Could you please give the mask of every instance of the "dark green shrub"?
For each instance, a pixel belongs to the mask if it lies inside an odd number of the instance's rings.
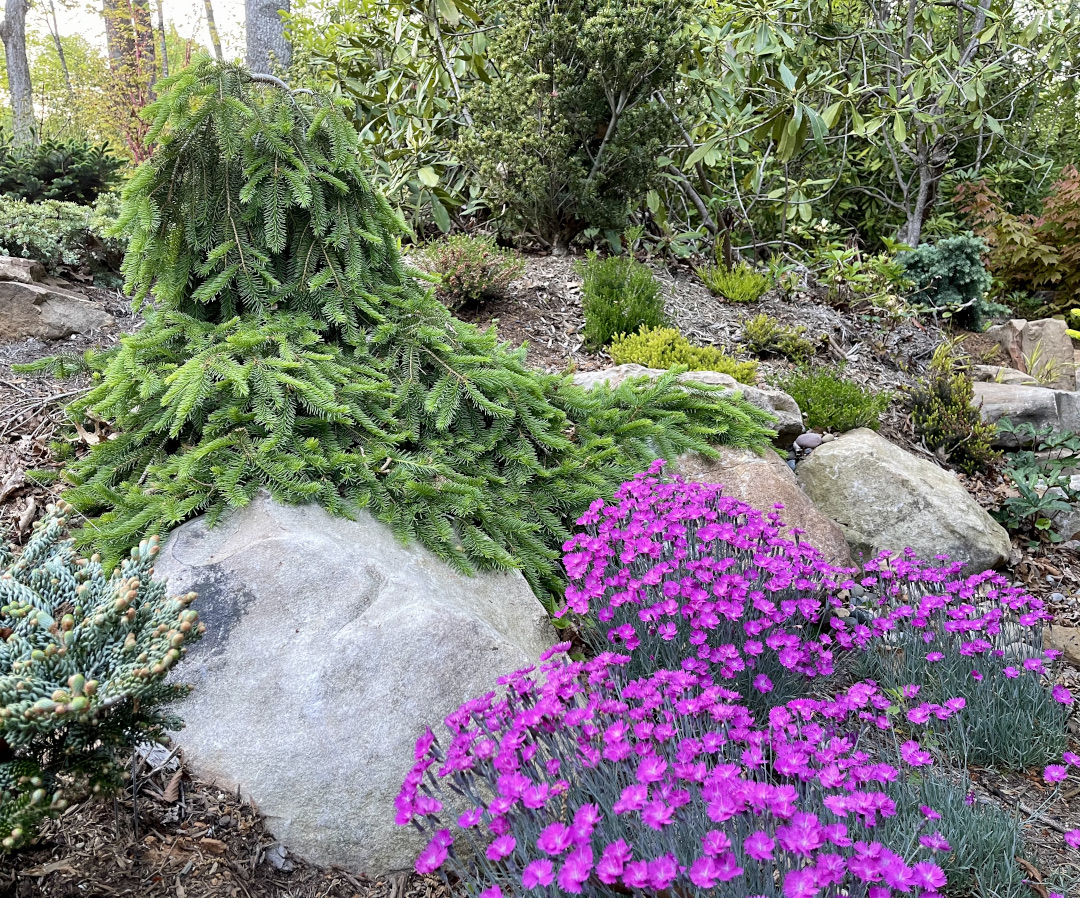
[[[541,375],[525,367],[524,352],[500,344],[493,328],[483,332],[454,318],[401,260],[402,221],[368,179],[358,134],[328,96],[288,92],[255,80],[239,65],[219,65],[206,59],[159,83],[160,99],[149,110],[156,150],[127,183],[120,222],[131,234],[123,272],[137,304],[154,298],[144,326],[111,353],[88,360],[100,379],[67,410],[80,423],[90,415],[110,423],[117,436],[98,444],[64,472],[74,486],[64,497],[90,520],[79,537],[92,540],[108,561],[122,556],[143,533],[162,533],[204,510],[214,521],[228,506],[241,506],[263,488],[283,503],[317,502],[339,515],[367,508],[403,538],[416,539],[459,570],[520,569],[542,597],[560,588],[556,559],[571,520],[655,458],[724,442],[760,448],[769,439],[771,418],[743,401],[662,378],[588,392],[557,376]]]
[[[712,265],[695,268],[695,272],[712,294],[721,296],[733,302],[742,303],[756,302],[771,286],[771,281],[767,275],[754,269],[743,262],[731,270],[722,265]]]
[[[663,369],[683,367],[690,371],[712,371],[730,375],[742,383],[754,384],[758,364],[754,361],[739,361],[715,347],[701,347],[693,345],[674,328],[642,328],[638,333],[629,335],[621,334],[615,336],[610,344],[609,353],[616,364],[633,363],[652,368]]]
[[[840,433],[862,427],[879,428],[881,414],[886,410],[892,397],[890,393],[875,392],[865,389],[854,382],[829,371],[796,373],[779,381],[777,386],[792,396],[805,416],[809,427]]]
[[[53,272],[68,268],[82,269],[94,274],[118,270],[123,256],[123,241],[109,236],[111,225],[111,204],[107,195],[93,207],[51,200],[33,203],[0,197],[0,252],[7,255],[33,259],[40,262]]]
[[[658,160],[674,133],[674,119],[655,94],[674,83],[685,52],[688,6],[675,0],[567,0],[555,4],[544,0],[495,0],[491,14],[504,23],[490,34],[487,56],[492,76],[488,83],[478,83],[464,98],[474,122],[457,147],[461,158],[476,170],[478,183],[492,208],[504,208],[512,226],[536,234],[554,247],[565,247],[586,228],[622,229],[629,209],[642,199],[659,178]]]
[[[916,288],[908,300],[915,306],[975,330],[981,330],[987,318],[996,310],[985,297],[993,281],[982,261],[986,248],[984,240],[968,235],[961,235],[940,240],[932,244],[922,244],[917,249],[900,254],[899,258],[904,270],[904,275],[915,283]]]
[[[934,352],[927,376],[909,394],[909,403],[916,432],[922,436],[927,446],[939,454],[949,464],[968,473],[977,472],[998,459],[999,454],[991,445],[996,432],[995,425],[983,422],[979,410],[972,406],[974,391],[969,359],[960,348],[959,341],[944,341]]]
[[[589,252],[585,261],[578,264],[578,271],[583,278],[583,294],[582,305],[585,321],[583,334],[589,345],[597,348],[605,346],[617,335],[631,335],[644,328],[658,328],[665,323],[663,299],[660,286],[649,267],[627,254],[602,258],[594,252]]]
[[[805,326],[790,327],[765,313],[743,322],[743,340],[752,351],[760,355],[780,355],[795,361],[805,362],[814,355],[815,349],[813,342],[805,337],[806,330]]]
[[[123,162],[111,153],[107,145],[93,145],[86,141],[59,141],[50,139],[35,145],[23,147],[0,145],[0,194],[10,198],[38,202],[42,200],[53,200],[88,205],[92,205],[99,195],[115,185]]]
[[[427,270],[439,277],[437,292],[440,299],[451,309],[477,303],[486,298],[502,295],[523,269],[524,263],[515,253],[498,247],[491,236],[452,235],[425,246],[423,257]]]
[[[142,543],[108,578],[98,557],[79,558],[64,530],[69,507],[51,507],[18,558],[0,543],[0,846],[9,851],[31,841],[41,820],[87,795],[104,795],[121,787],[124,764],[135,744],[159,738],[183,724],[167,707],[186,693],[185,687],[165,682],[169,671],[204,630],[195,611],[187,608],[195,595],[168,599],[165,583],[151,578],[159,544],[155,538]]]

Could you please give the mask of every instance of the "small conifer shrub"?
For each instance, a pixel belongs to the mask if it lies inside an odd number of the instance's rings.
[[[967,473],[974,473],[995,462],[1000,455],[991,445],[997,431],[995,425],[982,421],[980,411],[972,406],[974,391],[969,359],[957,340],[944,341],[934,351],[927,374],[907,397],[916,431],[923,437],[928,447],[938,453],[951,465]]]
[[[513,280],[519,276],[524,266],[523,261],[513,252],[500,248],[492,237],[485,235],[476,236],[456,234],[429,244],[423,252],[424,267],[439,278],[437,294],[450,310],[476,304],[486,299],[503,295]]]
[[[809,428],[841,433],[860,427],[868,427],[875,430],[879,427],[881,414],[886,410],[892,397],[890,393],[873,392],[833,372],[823,370],[816,372],[808,371],[796,373],[779,381],[777,386],[792,397],[806,417]]]
[[[637,334],[627,335],[619,334],[614,337],[609,348],[609,353],[616,364],[633,363],[652,368],[665,369],[684,366],[688,371],[713,371],[730,375],[740,382],[750,384],[755,382],[757,363],[753,361],[742,361],[735,359],[716,347],[701,347],[693,345],[674,328],[642,328]]]
[[[754,303],[772,286],[769,277],[765,274],[756,270],[746,263],[742,263],[731,269],[720,264],[699,267],[694,270],[706,287],[714,294],[736,303]]]
[[[916,289],[908,301],[914,306],[975,330],[982,330],[988,316],[995,311],[986,298],[993,281],[982,260],[987,246],[982,239],[967,235],[960,235],[921,245],[914,250],[899,255],[906,277],[915,283]]]
[[[608,345],[616,335],[632,335],[644,328],[658,328],[665,323],[664,305],[660,285],[649,268],[628,254],[601,258],[596,252],[589,252],[585,261],[579,264],[578,269],[583,278],[583,293],[582,306],[585,319],[584,336],[589,345],[598,348]]]
[[[10,851],[31,841],[41,820],[88,794],[102,796],[120,787],[123,762],[135,743],[154,740],[183,724],[167,707],[186,693],[186,688],[165,682],[169,671],[204,630],[196,612],[188,607],[195,595],[167,598],[165,582],[152,579],[152,568],[159,548],[155,537],[140,544],[108,578],[98,557],[79,558],[64,530],[71,509],[63,504],[50,508],[19,557],[0,545],[0,847]]]
[[[239,67],[203,60],[158,85],[160,99],[147,111],[153,122],[147,140],[158,147],[127,183],[119,225],[132,235],[123,270],[136,303],[154,299],[144,327],[95,363],[96,386],[68,408],[77,421],[91,415],[111,423],[117,435],[68,468],[68,501],[91,520],[79,537],[92,538],[108,562],[120,558],[144,532],[162,533],[202,511],[213,521],[229,506],[243,506],[262,488],[285,503],[317,502],[343,516],[366,508],[403,538],[416,539],[459,570],[520,569],[541,597],[560,589],[555,564],[572,520],[587,504],[657,456],[724,443],[759,448],[769,440],[771,417],[741,400],[665,378],[585,391],[564,378],[537,374],[524,365],[524,353],[454,318],[402,261],[399,244],[406,227],[369,180],[359,135],[330,98],[269,85]]]
[[[744,322],[743,327],[743,340],[752,351],[761,356],[780,355],[797,362],[805,362],[814,355],[815,347],[812,341],[805,337],[806,327],[802,325],[791,327],[766,314],[761,314]]]

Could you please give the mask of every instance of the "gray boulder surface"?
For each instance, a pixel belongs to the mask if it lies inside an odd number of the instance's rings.
[[[711,371],[695,371],[679,375],[679,380],[687,380],[722,387],[726,390],[739,391],[748,402],[775,416],[777,433],[776,444],[789,449],[795,439],[805,430],[800,409],[792,397],[781,391],[761,388],[740,383],[730,375]],[[631,377],[646,377],[655,378],[665,374],[665,370],[649,368],[635,364],[623,364],[596,371],[580,372],[574,375],[573,382],[586,389],[590,389],[603,382],[613,389]]]
[[[1012,367],[1022,372],[1036,375],[1049,386],[1056,389],[1072,391],[1076,389],[1076,372],[1072,342],[1067,332],[1068,326],[1064,320],[1050,318],[1037,320],[1014,319],[989,329],[986,333],[1002,347]]]
[[[839,525],[856,560],[868,560],[883,550],[899,553],[910,546],[921,559],[931,561],[935,555],[945,554],[964,563],[967,575],[1002,565],[1012,552],[1008,533],[979,506],[953,474],[894,445],[870,429],[857,429],[817,448],[796,470],[798,482],[817,508]]]
[[[852,559],[843,531],[814,505],[800,487],[795,475],[782,457],[774,452],[758,455],[750,450],[719,446],[719,458],[709,459],[695,453],[687,453],[677,460],[672,471],[691,481],[724,485],[723,493],[738,499],[766,513],[771,512],[776,502],[784,505],[780,515],[786,526],[785,531],[793,527],[806,531],[801,539],[818,549],[826,560],[836,566],[851,567]]]
[[[250,797],[265,815],[270,832],[294,853],[320,864],[335,864],[372,877],[411,867],[423,842],[414,828],[395,826],[394,800],[413,761],[415,741],[429,725],[438,732],[444,717],[466,700],[497,689],[497,677],[534,663],[556,638],[543,608],[519,573],[459,574],[418,544],[401,544],[387,526],[365,512],[355,521],[333,517],[319,506],[286,507],[260,493],[247,507],[230,512],[211,530],[200,517],[177,528],[164,543],[156,569],[173,594],[199,593],[195,606],[208,632],[176,669],[175,678],[195,688],[176,709],[187,725],[175,735],[189,765],[199,776]]]
[[[68,291],[35,283],[0,279],[0,343],[31,338],[47,340],[65,339],[73,334],[83,334],[115,324],[112,316],[76,294]]]
[[[1022,385],[1010,383],[978,382],[973,384],[974,391],[971,405],[979,410],[983,420],[994,424],[1006,417],[1015,425],[1029,423],[1037,429],[1047,426],[1058,432],[1065,431],[1080,432],[1080,393],[1069,390],[1055,390],[1039,386]],[[997,446],[1007,448],[1017,448],[1019,439],[1008,433],[998,433],[993,442]]]

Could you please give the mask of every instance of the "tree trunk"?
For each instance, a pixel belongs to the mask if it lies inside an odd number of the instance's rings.
[[[103,15],[105,21],[107,46],[110,68],[114,72],[123,67],[134,55],[134,36],[131,21],[131,9],[129,0],[104,0]]]
[[[215,57],[219,62],[223,61],[223,55],[218,31],[216,25],[216,21],[213,9],[212,0],[204,0],[205,9],[210,37]]]
[[[70,95],[73,91],[69,70],[65,54],[59,33],[54,1],[49,0],[49,9],[46,18],[47,22],[58,56],[67,92]]]
[[[289,12],[290,0],[245,0],[246,65],[251,71],[269,73],[286,69],[291,61],[291,49],[285,37],[284,24],[280,11]]]
[[[151,91],[156,78],[156,41],[153,28],[149,0],[132,0],[131,10],[137,56],[136,63],[139,70],[146,73]]]
[[[918,246],[925,223],[932,213],[936,205],[940,186],[950,155],[944,139],[939,138],[935,143],[920,149],[917,158],[919,185],[914,206],[909,210],[905,224],[897,234],[897,240],[913,248]]]
[[[163,6],[164,0],[158,0],[157,4],[158,20],[158,26],[160,41],[161,65],[162,77],[165,78],[169,77],[169,68],[168,51]]]
[[[35,142],[34,116],[30,70],[26,50],[26,15],[30,0],[6,0],[4,20],[0,25],[0,35],[5,49],[9,89],[13,115],[13,141],[15,145],[27,145]]]

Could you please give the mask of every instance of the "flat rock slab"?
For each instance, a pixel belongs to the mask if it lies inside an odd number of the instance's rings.
[[[465,701],[495,689],[498,677],[533,663],[556,639],[545,612],[519,573],[461,576],[420,545],[399,543],[388,527],[366,513],[355,521],[336,518],[317,506],[285,507],[260,494],[248,507],[228,514],[213,530],[200,518],[179,527],[165,542],[156,568],[174,594],[197,591],[196,607],[208,631],[176,670],[176,679],[194,685],[193,694],[176,708],[187,724],[175,737],[196,774],[254,799],[274,836],[301,857],[373,876],[410,868],[423,843],[413,828],[394,826],[394,800],[413,761],[415,739]]]
[[[114,325],[114,319],[110,315],[75,293],[40,284],[13,280],[0,280],[0,342],[5,342],[33,338],[48,340],[64,339],[74,334],[83,334]]]
[[[869,429],[856,429],[818,447],[797,469],[797,481],[816,507],[839,525],[856,560],[868,560],[883,550],[899,553],[910,546],[921,559],[929,561],[941,553],[964,563],[966,575],[1001,566],[1010,556],[1011,544],[1007,532],[978,505],[953,474],[908,453]]]
[[[805,531],[801,539],[818,549],[826,560],[836,566],[847,567],[852,565],[852,558],[843,532],[834,521],[817,509],[800,487],[794,474],[783,458],[773,452],[758,455],[750,450],[721,446],[718,459],[708,459],[695,453],[687,453],[677,460],[673,471],[689,481],[722,484],[724,494],[738,499],[765,513],[771,512],[778,502],[784,506],[780,516],[787,526],[785,532],[793,527]]]
[[[805,431],[801,411],[793,398],[782,391],[765,389],[740,383],[730,375],[711,371],[695,371],[679,375],[679,379],[722,387],[726,390],[739,391],[748,402],[776,417],[777,444],[789,449],[796,437]],[[624,364],[597,371],[583,372],[574,375],[572,382],[589,390],[602,383],[614,389],[629,378],[638,377],[656,378],[668,372],[661,369],[654,369],[635,364]]]
[[[1027,423],[1038,429],[1048,426],[1057,432],[1066,431],[1080,432],[1080,393],[1012,383],[978,382],[973,384],[974,390],[972,405],[979,410],[983,420],[995,424],[1006,417],[1015,425]],[[1000,433],[994,438],[994,445],[1006,448],[1018,448],[1018,440],[1012,434]]]
[[[24,283],[41,283],[47,280],[47,271],[41,263],[35,260],[16,257],[0,256],[0,281],[14,281]]]

